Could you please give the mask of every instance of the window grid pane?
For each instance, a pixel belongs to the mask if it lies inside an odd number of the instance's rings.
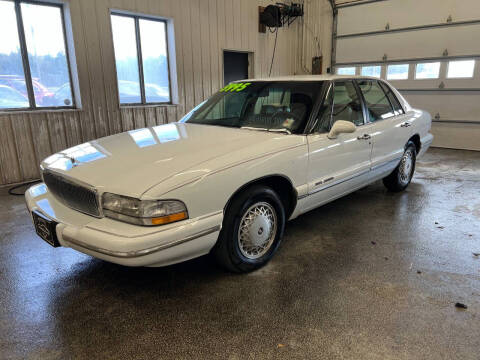
[[[396,64],[394,65],[388,65],[387,70],[387,79],[390,80],[403,80],[408,79],[409,68],[409,64]]]
[[[380,78],[381,74],[381,66],[363,66],[361,69],[361,75],[364,76],[370,76]]]
[[[11,34],[8,36],[3,36],[0,43],[0,109],[28,108],[30,106],[28,98],[28,94],[26,85],[21,52],[20,47],[20,42],[17,29],[17,22],[14,3],[9,1],[1,1],[0,2],[0,34]]]
[[[117,73],[118,87],[120,104],[130,104],[141,103],[140,79],[138,61],[135,19],[131,17],[116,15],[111,16],[116,67]]]
[[[341,68],[337,68],[337,74],[340,75],[355,75],[356,73],[356,68],[354,67],[339,67]]]
[[[169,78],[168,59],[166,37],[166,25],[163,21],[159,21],[140,19],[139,21],[140,39],[142,55],[143,71],[145,91],[145,99],[146,103],[158,103],[170,101]]]
[[[71,106],[73,102],[70,82],[70,78],[64,39],[61,7],[25,3],[21,3],[21,9],[26,43],[35,102],[37,107],[56,107]]]
[[[418,79],[436,79],[439,77],[440,63],[441,62],[435,62],[431,63],[420,63],[416,64],[416,71],[415,78]]]
[[[461,60],[457,61],[449,61],[448,66],[447,78],[469,78],[473,77],[474,68],[475,64],[475,60]]]
[[[71,87],[70,71],[66,47],[63,19],[63,7],[58,4],[18,2],[0,0],[0,32],[7,35],[0,40],[0,109],[28,109],[66,107],[74,107],[74,102]]]

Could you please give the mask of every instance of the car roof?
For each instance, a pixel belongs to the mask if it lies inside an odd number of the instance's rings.
[[[235,81],[236,82],[240,81],[242,82],[249,81],[253,82],[254,81],[325,81],[341,79],[370,79],[379,80],[378,78],[369,76],[348,75],[327,74],[323,75],[295,75],[275,77],[263,78],[257,78],[247,79]]]

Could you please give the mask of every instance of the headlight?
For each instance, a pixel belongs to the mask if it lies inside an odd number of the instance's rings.
[[[111,218],[138,225],[151,226],[162,225],[186,219],[188,219],[188,213],[184,203],[177,200],[140,200],[135,198],[108,193],[104,193],[102,199],[102,205],[105,216]]]

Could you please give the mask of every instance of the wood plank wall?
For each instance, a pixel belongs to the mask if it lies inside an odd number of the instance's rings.
[[[275,2],[266,0],[69,0],[69,5],[82,104],[82,109],[63,111],[44,111],[13,113],[0,113],[0,186],[39,178],[38,164],[50,154],[89,140],[124,131],[176,121],[188,111],[220,88],[223,83],[223,49],[249,51],[254,53],[254,77],[268,76],[275,35],[271,33],[258,34],[258,5],[265,6]],[[179,100],[177,105],[120,108],[118,100],[113,46],[109,13],[110,9],[125,10],[137,13],[172,18],[174,23]],[[324,52],[324,59],[329,55],[330,43],[320,39],[328,39],[328,33],[323,33],[328,26],[329,6],[327,0],[306,0],[306,31],[302,21],[297,20],[291,27],[279,30],[276,54],[272,76],[303,73],[311,67],[311,56]],[[302,49],[304,64],[300,63]]]

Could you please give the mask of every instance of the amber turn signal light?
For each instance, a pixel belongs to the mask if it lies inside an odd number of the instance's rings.
[[[182,220],[189,218],[186,212],[179,212],[181,213],[177,213],[165,216],[160,217],[152,218],[152,225],[162,225]]]

